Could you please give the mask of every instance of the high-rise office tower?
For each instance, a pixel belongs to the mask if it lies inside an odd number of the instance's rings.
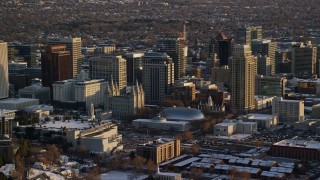
[[[72,72],[73,77],[76,77],[78,74],[80,70],[79,67],[82,59],[81,54],[81,38],[49,38],[47,41],[48,45],[57,45],[61,44],[66,45],[67,49],[65,50],[70,51],[70,58],[72,61],[72,65],[70,68]]]
[[[8,50],[7,43],[2,41],[0,41],[0,99],[9,97],[9,87],[8,70]]]
[[[143,66],[143,74],[142,78],[143,84],[143,88],[145,92],[145,98],[147,104],[158,104],[165,99],[166,95],[170,95],[172,93],[174,82],[174,64],[170,56],[165,53],[155,52],[145,52],[142,62]]]
[[[55,81],[59,81],[69,79],[73,77],[71,69],[72,65],[72,62],[70,58],[70,52],[66,50],[66,45],[49,45],[48,47],[47,45],[45,52],[42,53],[41,59],[42,63],[41,62],[42,70],[42,82],[43,86],[47,87],[51,87],[52,85]]]
[[[145,53],[137,52],[131,52],[123,55],[123,58],[126,59],[127,71],[127,84],[129,85],[135,85],[137,80],[139,83],[142,83],[142,70],[143,72],[142,63],[142,58],[144,54]]]
[[[89,64],[90,62],[89,69],[89,77],[92,79],[106,79],[110,84],[112,80],[114,80],[117,85],[121,91],[124,90],[127,84],[127,71],[126,60],[120,56],[97,56],[89,59]]]
[[[242,27],[237,30],[236,35],[236,42],[239,44],[250,44],[252,39],[262,39],[262,26],[257,26],[253,27]]]
[[[209,51],[211,52],[208,56],[213,56],[214,54],[212,53],[215,53],[217,55],[216,58],[219,59],[219,66],[223,66],[228,65],[229,59],[232,54],[232,39],[228,37],[225,33],[221,32],[221,33],[216,36],[216,37],[212,39],[209,46],[210,46]],[[213,49],[213,52],[212,51]]]
[[[292,52],[292,62],[291,67],[292,65],[291,72],[294,73],[297,77],[302,78],[309,78],[316,74],[316,63],[317,49],[316,47],[302,46],[294,46]]]
[[[174,72],[175,79],[178,79],[184,76],[186,71],[187,61],[187,47],[186,32],[184,27],[184,32],[176,33],[165,33],[158,36],[157,41],[157,46],[159,49],[159,51],[167,54],[171,57],[175,67]]]
[[[271,76],[271,62],[270,57],[259,55],[257,57],[257,74],[265,76]]]
[[[270,74],[269,73],[265,74],[260,74],[263,75],[274,75],[276,71],[276,59],[275,61],[276,56],[277,44],[276,42],[271,42],[271,40],[261,39],[253,39],[251,42],[251,47],[253,55],[258,56],[262,55],[261,56],[263,57],[266,56],[270,58]]]
[[[22,60],[23,62],[27,62],[27,66],[30,67],[38,66],[37,65],[36,56],[35,47],[34,47],[30,45],[22,45],[19,44],[15,45],[8,45],[8,57],[9,61],[14,61],[16,62]]]
[[[233,113],[239,114],[251,112],[255,107],[254,103],[255,85],[256,63],[256,58],[252,54],[251,50],[250,45],[236,45],[233,52],[233,55],[230,62],[231,76],[231,106]]]

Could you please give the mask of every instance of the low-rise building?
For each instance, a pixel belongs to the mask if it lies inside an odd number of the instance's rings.
[[[157,116],[151,119],[137,119],[132,122],[132,125],[136,127],[144,127],[158,129],[167,130],[178,131],[182,132],[185,131],[190,128],[190,126],[189,122],[177,121],[169,121],[165,118],[160,116]]]
[[[91,152],[96,153],[110,153],[114,151],[122,150],[123,146],[119,144],[122,140],[122,135],[119,135],[117,125],[113,123],[110,121],[106,121],[99,124],[97,124],[93,127],[82,131],[75,129],[71,129],[67,130],[66,136],[66,140],[71,143],[75,148],[80,147],[82,146],[86,148]]]
[[[214,125],[214,135],[219,136],[230,136],[234,134],[252,134],[255,132],[257,132],[257,123],[255,122],[244,122],[241,120],[224,120],[224,121],[218,124]]]
[[[42,85],[38,84],[33,84],[33,85],[25,87],[19,90],[18,93],[20,98],[26,98],[39,99],[39,103],[42,104],[49,104],[50,102],[50,88],[48,87],[43,87]]]
[[[274,115],[264,114],[260,114],[254,113],[256,114],[249,114],[237,117],[239,118],[237,119],[241,119],[246,122],[256,122],[259,129],[265,129],[277,126],[278,124],[278,117]]]
[[[312,160],[316,160],[319,161],[320,159],[320,150],[319,152],[320,146],[320,142],[314,141],[294,140],[283,140],[274,144],[273,144],[270,150],[270,154],[273,156],[289,158],[298,159]]]
[[[39,105],[39,99],[21,98],[8,98],[10,99],[5,99],[0,101],[0,109],[15,110],[19,111],[25,109],[27,107],[34,105]]]
[[[307,119],[307,120],[299,122],[294,123],[293,125],[294,129],[307,131],[311,131],[315,132],[317,131],[317,127],[319,127],[320,125],[320,120],[318,119]]]
[[[169,160],[178,156],[180,156],[181,147],[180,146],[180,140],[174,139],[162,138],[143,144],[139,144],[137,148],[137,155],[153,161],[157,164],[159,164],[165,161]]]

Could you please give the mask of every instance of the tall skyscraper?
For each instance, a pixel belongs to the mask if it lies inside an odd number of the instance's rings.
[[[48,45],[60,45],[62,44],[67,46],[66,50],[70,51],[70,58],[72,62],[72,66],[70,68],[72,72],[73,77],[76,77],[78,74],[80,70],[79,67],[82,59],[81,54],[81,38],[49,38],[47,41]]]
[[[236,42],[239,44],[250,44],[252,39],[262,39],[262,26],[257,26],[253,27],[242,27],[237,30],[236,35]]]
[[[219,66],[223,66],[228,65],[228,63],[229,59],[232,54],[232,39],[228,37],[225,33],[222,32],[216,36],[211,42],[213,47],[214,52],[212,52],[217,54],[216,58],[219,59]]]
[[[276,67],[276,59],[275,61],[277,47],[277,43],[275,42],[271,42],[271,40],[261,39],[253,39],[251,42],[251,47],[253,55],[257,56],[261,55],[262,57],[266,56],[270,58],[270,72],[269,72],[266,74],[260,74],[263,75],[274,75],[276,71],[275,69]]]
[[[43,86],[47,87],[51,87],[54,82],[69,79],[73,77],[73,76],[71,68],[72,66],[72,62],[70,58],[70,52],[66,50],[66,45],[48,45],[44,53],[43,52],[41,58],[42,64],[41,62],[42,70],[42,82]]]
[[[126,63],[127,67],[126,69],[127,73],[127,84],[129,85],[135,85],[137,80],[139,83],[142,83],[142,70],[143,72],[142,63],[142,58],[144,54],[145,53],[137,52],[131,52],[123,55],[123,58],[126,59]]]
[[[186,32],[184,27],[184,32],[176,33],[165,33],[158,36],[157,41],[157,46],[159,49],[159,51],[167,54],[171,57],[174,64],[174,75],[175,79],[178,79],[184,76],[186,71],[187,61],[187,47]]]
[[[317,49],[316,47],[302,46],[294,46],[292,52],[292,67],[291,72],[295,74],[297,77],[302,78],[309,78],[316,74],[316,63]]]
[[[121,91],[124,90],[127,84],[127,71],[126,60],[120,56],[97,56],[89,59],[89,64],[90,62],[89,69],[89,77],[92,79],[106,79],[110,84],[112,80],[114,80],[117,85]]]
[[[9,97],[9,87],[8,70],[8,50],[7,43],[2,41],[0,41],[0,99]]]
[[[236,45],[233,52],[233,56],[230,61],[231,77],[231,104],[232,112],[236,114],[240,114],[247,113],[255,109],[254,101],[255,85],[256,63],[256,58],[252,54],[251,50],[250,45]]]
[[[142,61],[143,67],[143,74],[142,78],[143,84],[143,88],[145,92],[145,98],[147,104],[158,104],[165,99],[165,96],[171,94],[173,89],[174,81],[174,64],[170,56],[164,53],[156,52],[146,52],[144,56]]]

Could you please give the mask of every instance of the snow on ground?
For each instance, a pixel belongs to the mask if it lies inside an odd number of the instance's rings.
[[[91,124],[86,122],[81,123],[81,121],[70,120],[69,122],[67,121],[63,122],[62,120],[60,121],[52,121],[41,123],[36,125],[36,127],[40,127],[40,125],[44,128],[61,129],[59,128],[63,127],[74,129],[78,128],[76,129],[82,130],[86,128],[89,128]]]
[[[148,175],[142,174],[138,174],[131,172],[116,171],[112,171],[104,174],[101,174],[101,180],[132,180],[130,179],[137,180],[142,180],[148,177]]]
[[[208,136],[206,137],[213,138],[223,139],[230,140],[242,140],[247,138],[251,136],[251,134],[233,134],[235,135],[227,136]]]
[[[29,171],[29,176],[26,178],[30,179],[35,178],[40,175],[44,173],[51,179],[49,180],[64,180],[66,179],[62,176],[61,175],[52,173],[52,172],[40,170],[32,168]]]

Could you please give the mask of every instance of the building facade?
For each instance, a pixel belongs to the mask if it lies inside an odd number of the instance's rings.
[[[93,57],[89,59],[90,64],[89,69],[89,77],[92,79],[104,79],[108,81],[110,84],[113,79],[116,83],[117,83],[121,91],[124,90],[127,84],[127,72],[126,60],[120,56],[96,56],[98,57]]]
[[[70,67],[69,71],[72,72],[72,77],[77,77],[77,76],[80,71],[79,67],[82,60],[81,49],[82,44],[81,42],[81,38],[48,38],[47,42],[49,46],[50,45],[66,45],[66,50],[70,52],[70,61],[72,62]]]
[[[151,104],[158,104],[165,99],[166,95],[171,95],[173,89],[174,81],[174,64],[172,60],[168,55],[164,53],[154,52],[146,52],[144,56],[142,61],[143,67],[143,76],[142,80],[143,84],[143,88],[145,92],[146,103]]]
[[[67,46],[65,45],[51,45],[47,46],[45,51],[41,56],[42,81],[43,86],[47,87],[51,87],[52,85],[55,81],[59,81],[69,79],[73,77],[72,71],[72,61],[70,61],[70,52],[66,50]]]
[[[266,68],[266,74],[260,74],[263,75],[274,75],[276,71],[275,70],[276,63],[275,60],[276,53],[277,47],[277,43],[275,42],[271,42],[271,40],[261,39],[253,39],[251,42],[252,54],[256,56],[266,57],[264,58],[267,59],[269,59],[269,63],[265,63],[267,64],[271,64],[268,66],[271,68]],[[262,62],[264,59],[263,57],[261,60]]]
[[[13,136],[12,135],[12,124],[14,117],[7,114],[13,114],[10,112],[5,112],[4,110],[0,110],[0,152],[2,160],[4,164],[13,163],[13,157],[14,155],[12,141]]]
[[[175,83],[174,90],[174,99],[179,100],[185,103],[185,104],[189,104],[191,101],[195,100],[195,93],[196,89],[195,88],[195,84],[191,82],[181,82],[176,84]]]
[[[304,120],[304,101],[296,100],[286,100],[281,97],[277,97],[273,99],[272,104],[272,114],[278,116],[279,120],[279,122],[281,122],[285,124],[291,124],[300,121]]]
[[[118,118],[120,118],[132,116],[136,115],[140,110],[144,108],[145,99],[144,91],[142,87],[142,85],[136,84],[136,86],[132,86],[130,90],[126,92],[121,92],[119,88],[116,83],[111,82],[110,86],[108,83],[105,93],[105,96],[104,107],[106,111],[112,111],[112,116]]]
[[[39,99],[39,103],[42,104],[49,104],[50,102],[50,88],[48,87],[41,87],[43,86],[36,84],[31,85],[33,86],[29,86],[19,90],[18,95],[19,93],[19,98],[24,98]]]
[[[160,52],[167,53],[165,54],[169,55],[172,60],[174,64],[174,76],[175,80],[181,78],[185,75],[186,71],[187,61],[187,47],[186,32],[184,29],[184,32],[176,33],[164,33],[157,37],[157,48],[159,48]]]
[[[270,96],[278,96],[283,97],[285,93],[285,89],[287,80],[285,77],[269,76],[257,75],[255,77],[255,95]]]
[[[257,26],[253,27],[254,26],[250,27],[242,27],[237,30],[236,35],[236,39],[238,44],[250,44],[252,39],[262,39],[262,26]]]
[[[296,47],[293,47],[292,53],[292,57],[291,72],[295,74],[297,78],[310,78],[315,75],[316,75],[317,49],[316,47],[300,46]]]
[[[180,146],[180,140],[172,139],[162,138],[143,144],[139,144],[137,148],[137,155],[153,161],[156,163],[154,164],[159,164],[163,162],[174,158],[180,156],[181,147]]]
[[[2,41],[0,41],[0,99],[9,97],[9,87],[8,70],[8,50],[7,43]]]
[[[233,113],[240,114],[247,113],[255,109],[254,102],[254,95],[256,67],[256,58],[253,56],[249,45],[236,45],[233,54],[231,61],[231,106]]]
[[[134,85],[136,82],[137,81],[140,83],[142,83],[142,73],[143,69],[142,62],[142,58],[144,54],[144,53],[137,52],[133,52],[131,53],[127,53],[122,57],[127,60],[126,61],[127,84],[130,85]]]

